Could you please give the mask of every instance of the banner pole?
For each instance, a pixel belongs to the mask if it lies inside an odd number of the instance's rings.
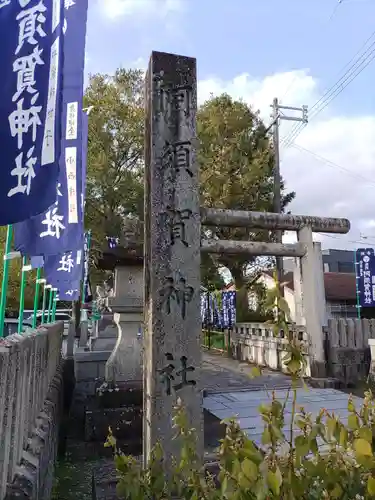
[[[56,313],[57,303],[57,289],[54,289],[53,292],[53,297],[52,314],[52,322],[55,322]]]
[[[84,306],[85,304],[85,293],[86,283],[88,279],[88,261],[91,243],[91,230],[87,230],[87,254],[83,257],[88,259],[87,260],[87,273],[86,270],[86,261],[84,261],[83,271],[82,290],[82,294],[81,305]]]
[[[5,248],[3,268],[3,273],[1,290],[0,307],[0,338],[4,337],[4,325],[6,306],[7,290],[8,286],[9,272],[9,262],[8,255],[11,249],[11,245],[13,232],[13,228],[11,224],[7,226],[7,231]]]
[[[39,300],[40,279],[41,275],[41,268],[37,268],[37,272],[35,285],[34,302],[33,316],[32,323],[32,328],[36,328],[37,319],[37,315]]]
[[[47,292],[46,291],[46,282],[44,282],[43,291],[42,308],[42,313],[41,324],[44,324],[45,322],[45,313],[47,297],[46,296]]]
[[[86,234],[87,234],[87,250],[86,255],[84,251],[84,259],[83,274],[82,285],[81,310],[80,321],[87,321],[88,317],[87,312],[85,308],[85,294],[86,286],[88,281],[88,277],[89,255],[91,243],[91,230],[88,230]],[[86,237],[83,239],[86,240]]]
[[[361,319],[361,312],[360,297],[358,283],[358,277],[357,270],[358,272],[357,266],[358,264],[356,260],[357,256],[356,255],[356,250],[354,250],[354,268],[355,274],[356,280],[355,278],[356,290],[356,300],[357,318],[360,319]]]
[[[53,293],[52,288],[53,287],[49,286],[49,297],[48,308],[47,323],[50,323],[51,321],[52,305]]]
[[[21,281],[20,286],[19,312],[18,325],[18,333],[22,333],[23,329],[24,304],[25,291],[26,281],[26,274],[27,270],[26,268],[27,262],[27,258],[25,255],[22,259]]]

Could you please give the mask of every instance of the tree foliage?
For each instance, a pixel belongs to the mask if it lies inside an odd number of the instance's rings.
[[[22,261],[20,258],[11,260],[9,264],[9,277],[7,293],[6,313],[8,314],[11,312],[18,313],[19,307],[20,288],[21,280]],[[35,288],[36,270],[26,272],[25,300],[24,305],[25,309],[33,309]],[[7,226],[0,226],[0,255],[2,263],[4,253],[7,230]],[[3,266],[0,266],[0,280],[2,283],[3,273]]]
[[[95,257],[99,255],[106,243],[106,236],[113,236],[122,238],[126,229],[127,218],[132,215],[143,221],[143,153],[144,133],[143,78],[141,71],[118,69],[114,75],[95,74],[91,76],[85,94],[85,106],[89,108],[89,134],[85,225],[92,230],[92,250]]]
[[[85,106],[91,107],[89,118],[89,139],[85,227],[92,229],[93,243],[93,254],[96,258],[106,245],[105,236],[115,236],[120,238],[120,244],[124,244],[126,233],[129,229],[134,232],[134,221],[138,223],[137,234],[142,234],[143,208],[143,162],[144,128],[143,76],[141,71],[118,69],[114,75],[92,74],[85,95]],[[197,121],[199,147],[198,156],[201,174],[201,198],[204,205],[212,207],[263,211],[272,209],[272,176],[273,154],[265,128],[257,113],[244,103],[223,94],[208,101],[198,110]],[[210,289],[223,286],[223,281],[219,269],[224,266],[230,271],[237,287],[241,288],[246,282],[246,271],[253,260],[247,257],[231,256],[207,257],[202,257],[202,284]],[[212,228],[211,235],[225,239],[252,240],[269,240],[269,232],[244,229]],[[293,198],[293,192],[283,196],[283,207]]]
[[[246,103],[234,100],[226,93],[207,101],[198,111],[197,123],[199,143],[198,157],[200,166],[202,204],[209,207],[243,210],[273,211],[273,150],[264,124],[258,115]],[[208,234],[215,238],[246,241],[270,241],[270,232],[245,228],[230,228],[216,227],[210,229]],[[255,259],[247,256],[220,255],[217,263],[229,269],[238,290],[245,285],[247,269]],[[293,199],[294,193],[285,194],[282,182],[282,202],[283,208]]]

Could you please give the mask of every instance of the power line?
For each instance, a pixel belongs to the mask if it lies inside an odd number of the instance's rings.
[[[281,96],[280,103],[282,102],[293,87],[295,82],[297,81],[298,76],[299,75],[295,74],[282,97]],[[331,21],[333,17],[334,12],[325,24],[325,28],[327,28],[329,26]],[[337,9],[340,4],[344,0],[338,0],[338,5],[336,5],[335,10]],[[321,27],[324,28],[324,25]]]
[[[343,239],[335,235],[320,232],[316,233],[319,234],[322,236],[323,236],[340,240]],[[345,240],[346,242],[355,244],[359,244],[363,245],[367,243],[366,242],[362,240]],[[375,242],[371,242],[369,243],[373,246],[375,246]]]
[[[296,149],[309,154],[328,166],[341,170],[355,178],[359,179],[368,183],[375,185],[375,181],[372,180],[354,172],[316,153],[308,149],[296,144],[292,144],[291,146]]]
[[[310,119],[314,118],[326,108],[338,95],[342,93],[345,88],[370,64],[375,57],[375,46],[374,49],[367,55],[365,60],[361,64],[361,65],[353,70],[351,67],[351,73],[347,75],[345,79],[341,82],[337,82],[335,85],[336,88],[332,88],[330,96],[322,102],[322,104],[318,107],[316,107],[316,103],[311,109],[315,108],[310,117]],[[302,130],[303,130],[304,126],[297,126],[290,133],[288,137],[284,138],[283,143],[282,141],[283,146],[288,147],[296,138]],[[375,41],[374,41],[372,45],[375,45]]]
[[[363,48],[367,46],[371,39],[375,37],[375,30],[361,46],[361,47],[348,63],[343,67],[339,74],[347,68],[348,68],[338,81],[327,90],[323,94],[317,102],[310,108],[310,119],[317,116],[322,111],[370,64],[375,57],[375,39],[364,52]],[[292,143],[305,126],[298,124],[282,139],[282,145],[287,147]],[[361,55],[357,57],[359,53]]]
[[[338,0],[338,2],[334,8],[332,13],[329,19],[329,21],[332,20],[336,13],[343,1],[344,0]]]

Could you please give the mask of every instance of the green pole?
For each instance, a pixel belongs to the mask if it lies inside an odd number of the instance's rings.
[[[81,304],[84,305],[85,305],[85,267],[84,269],[84,273],[82,283],[82,293]],[[87,260],[88,260],[89,253],[91,244],[91,230],[88,230],[87,235]],[[87,261],[87,266],[88,266],[88,262]],[[88,275],[87,278],[88,280]]]
[[[45,322],[45,313],[47,297],[46,295],[47,295],[46,289],[47,291],[46,285],[47,287],[45,280],[44,281],[43,293],[42,306],[42,313],[41,324],[44,324]]]
[[[21,280],[20,289],[19,313],[18,324],[18,333],[22,333],[23,329],[24,304],[25,289],[26,283],[26,274],[28,270],[27,263],[27,257],[23,256],[22,261]]]
[[[35,286],[34,304],[33,317],[32,324],[33,328],[36,328],[39,299],[40,280],[41,274],[41,268],[38,268],[37,271]]]
[[[52,314],[52,322],[55,322],[56,311],[57,305],[57,289],[52,289],[53,291],[53,297]]]
[[[48,308],[47,323],[50,323],[51,321],[52,305],[53,293],[51,285],[48,286],[49,290],[49,299]]]
[[[9,270],[9,264],[8,255],[11,249],[11,244],[13,232],[12,224],[7,226],[7,231],[5,248],[3,268],[3,273],[1,290],[0,307],[0,338],[4,337],[4,325],[6,305],[7,291],[8,286]]]
[[[356,278],[355,282],[356,284],[356,300],[357,318],[360,319],[361,319],[361,310],[360,299],[358,283],[357,274],[357,264],[358,264],[356,260],[356,250],[354,250],[354,270]]]

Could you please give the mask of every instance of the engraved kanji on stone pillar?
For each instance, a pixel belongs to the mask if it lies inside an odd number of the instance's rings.
[[[169,471],[171,455],[178,456],[180,450],[179,443],[173,440],[172,411],[178,396],[186,409],[190,425],[197,430],[198,436],[199,453],[203,456],[203,419],[201,381],[201,350],[200,343],[201,329],[200,306],[200,222],[198,172],[196,153],[196,114],[197,106],[196,83],[196,59],[165,53],[153,52],[146,77],[145,198],[145,233],[144,256],[145,281],[144,408],[144,458],[147,463],[153,445],[159,441],[164,449],[166,471]]]

